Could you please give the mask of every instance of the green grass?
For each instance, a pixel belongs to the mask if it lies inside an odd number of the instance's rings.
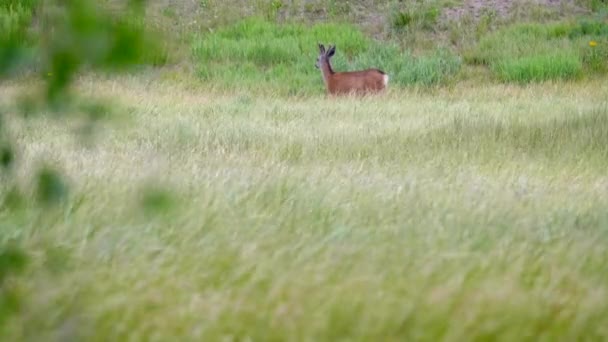
[[[424,2],[412,4],[408,3],[406,8],[402,11],[397,9],[392,13],[391,24],[392,28],[398,32],[411,32],[420,29],[430,31],[435,30],[443,3],[435,1],[437,2]]]
[[[523,87],[504,85],[465,86],[422,92],[414,89],[393,90],[382,96],[363,99],[328,99],[318,95],[297,98],[237,92],[215,92],[209,89],[186,90],[179,86],[130,78],[105,80],[82,78],[78,88],[86,94],[115,97],[125,109],[120,122],[106,122],[98,131],[94,147],[82,147],[72,135],[78,124],[39,116],[24,124],[14,118],[7,121],[21,151],[19,179],[27,194],[22,209],[0,208],[0,242],[18,241],[30,260],[24,272],[12,276],[10,284],[22,300],[20,309],[0,328],[1,340],[242,340],[265,341],[406,340],[429,341],[497,340],[508,341],[569,340],[603,340],[608,338],[607,214],[608,106],[605,79],[576,84],[548,83]],[[23,182],[36,169],[39,158],[48,165],[59,164],[70,192],[66,202],[56,208],[35,206],[36,185]],[[0,104],[12,101],[15,85],[1,85]]]
[[[490,33],[492,22],[478,25],[479,45],[465,55],[467,63],[487,66],[503,84],[450,81],[460,71],[460,58],[447,49],[436,48],[414,55],[421,47],[403,44],[411,39],[377,42],[359,28],[365,24],[276,24],[303,11],[332,18],[373,18],[384,4],[414,17],[396,16],[397,34],[433,36],[442,2],[427,2],[410,11],[405,3],[374,2],[371,14],[359,8],[366,0],[344,2],[202,1],[206,16],[183,17],[185,8],[173,7],[163,13],[165,20],[180,21],[180,35],[196,26],[199,33],[187,47],[194,57],[196,80],[171,68],[117,78],[79,77],[75,92],[88,96],[110,96],[120,109],[111,116],[103,102],[74,103],[100,124],[94,129],[71,116],[38,115],[23,121],[19,111],[36,107],[39,102],[24,102],[20,91],[37,89],[33,81],[0,82],[0,125],[9,135],[0,152],[0,341],[140,340],[363,341],[499,341],[608,340],[608,228],[606,170],[608,166],[608,89],[605,77],[608,42],[601,13],[587,20],[544,24],[520,24]],[[391,85],[384,95],[364,98],[325,98],[319,71],[314,68],[318,41],[339,46],[334,65],[338,71],[377,67],[391,74]],[[180,51],[145,54],[142,59],[162,66],[182,57],[184,36],[168,45]],[[267,19],[236,20],[251,10]],[[142,28],[150,23],[135,18],[123,24]],[[600,76],[577,82],[558,82],[592,74]],[[214,20],[232,25],[205,27]],[[507,83],[545,82],[524,87]],[[16,183],[3,182],[12,171]],[[161,81],[162,77],[177,79],[180,83]],[[108,58],[126,57],[119,53],[109,53]]]
[[[14,1],[0,4],[0,78],[15,72],[11,69],[19,69],[31,63],[35,58],[35,52],[33,46],[34,34],[31,32],[30,25],[33,16],[32,1],[25,1],[22,3]],[[27,42],[27,44],[22,43]]]
[[[318,52],[317,42],[337,45],[337,52],[332,61],[335,71],[345,71],[378,67],[391,75],[391,83],[395,85],[433,85],[445,82],[459,70],[460,62],[458,58],[447,51],[438,50],[431,55],[416,57],[389,42],[380,43],[369,38],[354,26],[346,24],[320,24],[309,26],[298,24],[287,24],[279,25],[257,19],[249,19],[209,34],[205,34],[195,39],[193,53],[199,76],[206,83],[221,88],[269,89],[285,94],[302,94],[319,93],[324,89],[320,71],[314,67]]]
[[[536,81],[576,79],[584,74],[593,75],[604,71],[601,60],[606,54],[608,25],[600,19],[583,19],[576,22],[565,22],[548,24],[528,23],[507,27],[482,37],[473,50],[465,54],[465,61],[471,64],[480,64],[489,66],[491,71],[501,80],[509,82],[527,83]],[[593,47],[589,46],[589,41],[597,41],[599,46]]]
[[[496,63],[492,69],[501,80],[510,82],[527,83],[533,81],[541,81],[561,79],[563,80],[574,79],[580,76],[582,72],[582,64],[578,56],[570,52],[557,52],[554,54],[529,56],[515,59],[509,59]]]

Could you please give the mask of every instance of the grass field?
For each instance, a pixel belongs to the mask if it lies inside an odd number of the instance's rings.
[[[19,314],[12,316],[1,331],[7,341],[128,340],[283,341],[288,340],[545,341],[608,340],[608,175],[608,82],[604,80],[537,84],[527,86],[463,83],[453,88],[422,90],[393,88],[385,95],[362,99],[329,99],[322,96],[254,96],[245,91],[219,92],[132,77],[104,79],[85,77],[78,84],[81,93],[112,97],[120,110],[114,119],[102,123],[90,148],[79,143],[73,133],[79,126],[66,125],[47,116],[9,123],[20,147],[24,182],[39,160],[62,167],[71,189],[68,201],[58,208],[25,207],[16,212],[0,211],[3,241],[18,239],[31,256],[29,269],[11,281],[25,299]],[[0,102],[7,103],[22,83],[0,85]]]
[[[0,112],[0,341],[608,341],[608,9],[604,0],[545,1],[411,0],[294,1],[272,0],[150,0],[143,15],[122,1],[86,2],[45,2],[10,0],[0,5]],[[320,71],[314,68],[318,42],[338,45],[333,67],[338,71],[377,67],[390,74],[389,91],[376,96],[335,98],[325,96]]]

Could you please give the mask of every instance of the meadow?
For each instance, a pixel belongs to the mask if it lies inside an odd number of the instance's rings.
[[[218,24],[205,32],[198,30],[167,44],[173,49],[156,61],[168,64],[119,75],[85,71],[73,79],[72,90],[83,99],[96,98],[85,116],[23,100],[23,94],[38,94],[42,82],[28,74],[0,84],[0,125],[15,149],[14,157],[0,150],[0,164],[17,165],[0,176],[0,340],[13,341],[497,341],[571,341],[608,339],[608,109],[608,80],[605,73],[606,26],[602,18],[506,24],[483,33],[475,44],[450,49],[443,46],[404,48],[412,35],[380,41],[349,22],[307,24],[296,21],[280,24],[271,19],[283,13],[271,1],[264,17]],[[375,96],[331,98],[324,95],[320,72],[314,68],[317,40],[330,40],[338,45],[335,67],[344,70],[375,64],[394,76],[386,92]],[[437,20],[432,7],[419,14],[397,16],[400,31],[415,27],[422,36]],[[200,2],[213,9],[205,20],[226,20],[221,8]],[[165,7],[164,17],[176,16]]]
[[[607,193],[608,84],[604,82],[529,86],[468,87],[430,92],[395,90],[381,96],[358,100],[351,99],[255,97],[242,93],[201,92],[158,84],[144,84],[138,79],[81,81],[81,91],[113,97],[126,114],[97,132],[93,147],[82,146],[73,134],[74,128],[48,118],[36,118],[17,129],[24,162],[37,160],[60,165],[74,192],[61,208],[24,210],[3,219],[3,236],[18,237],[34,256],[28,273],[18,280],[27,300],[23,313],[12,320],[5,331],[12,340],[173,340],[339,340],[565,340],[604,339],[607,334],[608,293],[606,272],[608,232]]]

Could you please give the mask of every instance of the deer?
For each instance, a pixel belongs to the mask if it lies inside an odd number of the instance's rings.
[[[326,51],[324,44],[318,44],[319,48],[319,55],[316,62],[315,67],[321,70],[327,93],[330,95],[363,94],[377,93],[383,91],[386,87],[389,80],[389,76],[381,70],[375,68],[358,71],[336,72],[332,69],[330,58],[335,55],[336,46],[329,45],[329,47]]]

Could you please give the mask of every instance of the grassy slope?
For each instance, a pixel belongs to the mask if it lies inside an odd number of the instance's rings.
[[[70,128],[43,118],[17,129],[27,161],[36,158],[62,162],[76,192],[64,209],[39,215],[34,211],[4,221],[6,234],[20,236],[34,257],[34,266],[22,281],[27,301],[22,314],[9,323],[9,340],[82,337],[88,340],[198,339],[327,340],[350,338],[357,340],[455,340],[486,339],[509,340],[577,340],[608,337],[608,280],[604,271],[608,257],[607,177],[607,85],[605,81],[582,84],[548,84],[523,88],[512,86],[469,86],[426,93],[395,91],[382,97],[358,101],[307,98],[252,97],[244,93],[193,92],[167,84],[144,85],[138,78],[109,81],[82,81],[83,92],[115,96],[125,109],[123,119],[99,133],[97,145],[89,151],[74,142]]]

